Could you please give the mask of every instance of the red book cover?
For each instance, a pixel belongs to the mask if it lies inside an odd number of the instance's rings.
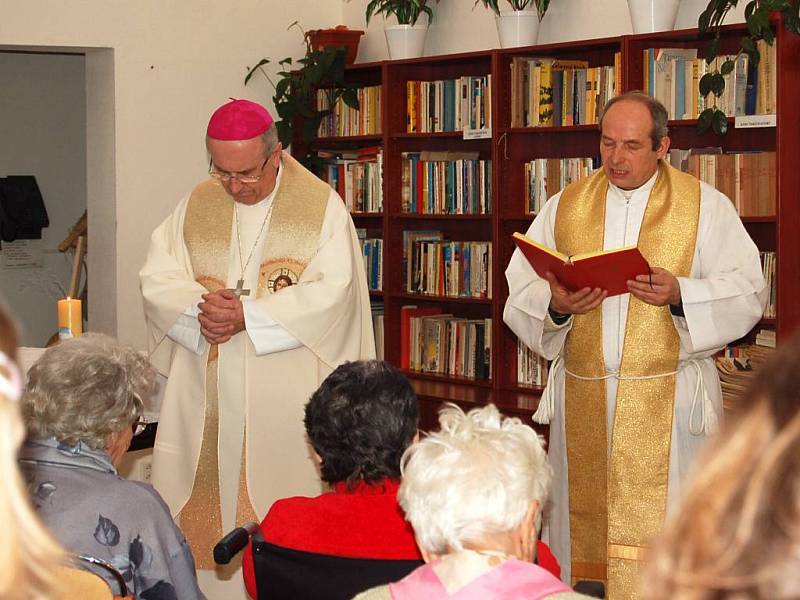
[[[636,275],[647,274],[651,271],[648,264],[637,247],[630,247],[568,256],[533,241],[519,233],[513,233],[513,240],[539,276],[543,278],[548,271],[554,274],[563,285],[573,292],[585,287],[606,289],[609,297],[621,294],[628,293],[627,281],[635,279]]]
[[[429,316],[441,314],[441,309],[433,307],[431,308],[419,308],[414,305],[402,306],[400,311],[401,339],[401,352],[400,365],[402,369],[410,369],[410,346],[411,342],[410,337],[411,328],[410,319],[414,317]]]

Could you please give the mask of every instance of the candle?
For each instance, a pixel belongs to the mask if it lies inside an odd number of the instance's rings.
[[[58,330],[60,339],[67,339],[80,336],[82,333],[82,311],[81,300],[68,297],[58,301]]]

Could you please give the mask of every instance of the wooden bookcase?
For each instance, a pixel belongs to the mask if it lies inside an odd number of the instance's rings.
[[[382,134],[375,136],[318,139],[312,147],[352,149],[379,144],[383,146],[383,214],[352,214],[356,226],[366,228],[369,236],[384,238],[383,291],[370,293],[373,299],[384,303],[385,359],[400,365],[400,310],[403,305],[433,306],[463,318],[492,318],[491,380],[481,381],[407,371],[420,399],[423,430],[436,425],[436,410],[446,400],[468,408],[493,402],[505,413],[522,417],[526,423],[537,407],[542,388],[517,384],[517,338],[501,321],[508,293],[504,272],[514,248],[511,233],[526,230],[532,220],[525,205],[523,164],[535,158],[598,157],[599,131],[596,125],[526,128],[510,127],[511,61],[515,55],[587,60],[590,66],[613,66],[615,53],[621,53],[620,90],[641,89],[643,81],[642,50],[653,47],[694,47],[702,51],[708,43],[694,29],[650,34],[355,65],[347,68],[348,80],[366,85],[382,84]],[[777,26],[777,128],[735,129],[731,118],[727,136],[698,135],[695,120],[669,122],[673,148],[720,146],[726,151],[776,151],[777,214],[773,217],[744,218],[746,227],[760,249],[777,252],[777,318],[763,320],[759,326],[774,327],[781,340],[800,326],[800,206],[800,169],[797,162],[800,151],[800,114],[795,105],[800,94],[800,39]],[[481,159],[492,159],[492,212],[487,215],[420,215],[401,212],[401,185],[403,152],[458,150],[477,152]],[[406,293],[403,268],[403,230],[440,230],[450,240],[484,240],[493,242],[491,272],[493,292],[491,299],[443,298]],[[410,80],[436,80],[492,74],[492,134],[490,139],[464,140],[461,133],[406,133],[406,82]],[[745,25],[723,27],[721,52],[734,51]],[[292,150],[304,152],[310,149],[297,144]]]

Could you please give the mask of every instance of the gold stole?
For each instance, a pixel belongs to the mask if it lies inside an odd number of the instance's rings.
[[[274,200],[264,253],[260,264],[256,298],[272,293],[276,277],[281,274],[296,283],[308,263],[316,253],[330,189],[327,185],[305,169],[285,152],[282,157],[281,183]],[[213,547],[223,534],[219,485],[218,446],[219,425],[218,396],[218,346],[212,344],[208,356],[205,391],[205,417],[202,443],[191,496],[180,512],[181,528],[192,549],[198,569],[214,569]],[[197,282],[210,291],[216,291],[225,287],[228,272],[234,204],[219,182],[213,179],[196,186],[187,205],[183,232]],[[246,455],[247,428],[245,426],[235,524],[258,520],[248,493]]]
[[[661,529],[666,509],[669,460],[675,390],[675,375],[642,380],[619,380],[610,456],[607,441],[605,380],[581,380],[567,375],[565,379],[565,420],[569,483],[569,502],[573,581],[581,579],[607,580],[608,599],[637,597],[638,569],[649,539]],[[664,267],[677,277],[690,275],[699,217],[700,189],[698,180],[660,161],[658,176],[647,203],[637,245],[651,265]],[[675,372],[679,355],[679,339],[668,308],[652,306],[630,296],[620,372],[621,377]],[[565,189],[559,201],[555,230],[557,249],[569,255],[603,249],[606,197],[608,181],[603,170]],[[586,377],[602,377],[605,373],[601,308],[576,316],[565,346],[565,366],[570,372]]]

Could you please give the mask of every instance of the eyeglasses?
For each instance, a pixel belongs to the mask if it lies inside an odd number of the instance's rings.
[[[144,432],[148,424],[148,423],[143,417],[140,417],[132,424],[131,428],[134,436],[138,436]]]
[[[243,184],[251,184],[256,183],[262,179],[263,174],[257,175],[239,174],[217,171],[213,164],[213,159],[210,160],[209,167],[209,175],[223,182],[229,182],[234,180]],[[266,158],[258,170],[261,173],[272,155],[271,154]]]

